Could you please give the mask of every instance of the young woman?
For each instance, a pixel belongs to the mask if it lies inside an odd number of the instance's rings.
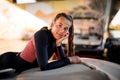
[[[23,51],[18,54],[14,52],[9,52],[5,53],[0,56],[0,69],[12,68],[16,70],[16,72],[20,72],[24,70],[32,68],[37,67],[39,66],[41,71],[46,70],[58,68],[72,63],[79,63],[81,62],[79,57],[77,56],[67,57],[65,54],[63,49],[62,48],[61,42],[65,39],[68,38],[68,52],[69,54],[73,53],[73,20],[71,16],[65,13],[60,13],[58,14],[57,14],[50,27],[44,27],[37,31],[31,39],[26,46]],[[48,64],[48,61],[54,53],[57,55],[58,59],[56,61],[50,62]]]

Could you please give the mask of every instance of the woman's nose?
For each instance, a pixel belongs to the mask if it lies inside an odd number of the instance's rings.
[[[61,27],[60,31],[61,33],[65,33],[66,32],[63,27],[62,29]]]

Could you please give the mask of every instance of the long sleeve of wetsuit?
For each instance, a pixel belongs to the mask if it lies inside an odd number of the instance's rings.
[[[64,50],[63,50],[61,45],[57,47],[56,48],[56,52],[55,50],[56,57],[59,59],[67,57],[66,56]]]
[[[49,43],[48,39],[49,41],[48,36],[49,36],[47,32],[43,30],[44,31],[38,31],[37,34],[36,32],[34,36],[35,38],[34,37],[35,41],[36,53],[38,64],[40,67],[40,68],[42,71],[45,70],[53,69],[58,68],[64,66],[68,64],[70,64],[70,60],[66,57],[63,58],[57,61],[56,61],[49,63],[48,62],[48,57],[49,59],[48,52],[48,48],[47,48]],[[60,50],[61,48],[62,47],[57,48]]]

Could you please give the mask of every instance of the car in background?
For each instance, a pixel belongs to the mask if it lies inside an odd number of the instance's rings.
[[[73,18],[74,30],[74,45],[75,55],[77,55],[81,57],[86,57],[97,58],[101,59],[103,57],[103,53],[104,49],[102,46],[103,38],[104,26],[102,26],[102,18],[100,18],[101,16],[98,11],[90,9],[89,7],[85,6],[79,6],[72,11],[69,13],[71,14]],[[63,44],[65,51],[66,49],[66,41],[64,41]]]

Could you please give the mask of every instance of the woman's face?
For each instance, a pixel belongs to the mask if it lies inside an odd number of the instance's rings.
[[[71,22],[65,18],[63,17],[61,17],[57,19],[53,24],[51,31],[53,35],[56,40],[61,38],[68,34],[69,34],[69,29],[71,25]]]

